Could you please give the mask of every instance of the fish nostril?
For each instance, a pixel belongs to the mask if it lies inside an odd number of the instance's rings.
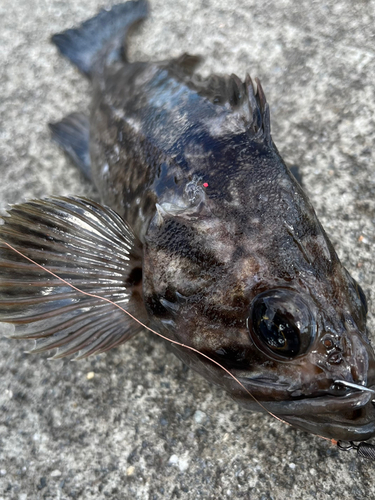
[[[328,357],[328,362],[332,364],[339,364],[342,362],[343,356],[342,358],[342,353],[338,352],[332,352]]]
[[[338,339],[327,333],[321,340],[321,342],[326,350],[328,356],[332,355],[333,354],[342,350],[340,347],[340,342]]]
[[[330,335],[325,335],[322,340],[322,342],[325,348],[328,350],[332,349],[334,347],[334,343],[333,340]]]
[[[343,361],[343,357],[347,350],[347,343],[344,337],[340,336],[334,337],[330,334],[326,333],[321,340],[321,342],[326,350],[328,363],[337,365]]]

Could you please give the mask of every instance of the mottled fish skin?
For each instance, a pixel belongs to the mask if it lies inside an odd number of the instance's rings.
[[[375,367],[374,354],[366,334],[366,306],[363,292],[341,264],[306,195],[281,158],[271,138],[269,110],[261,85],[247,77],[243,83],[235,75],[220,77],[215,75],[205,80],[193,75],[199,58],[187,55],[170,61],[144,63],[108,58],[108,51],[88,70],[94,89],[90,117],[90,138],[91,174],[103,201],[125,219],[141,243],[143,254],[143,298],[150,325],[171,339],[191,346],[219,362],[233,373],[266,408],[299,428],[335,439],[366,439],[375,434],[375,412],[370,393],[335,387],[334,381],[342,380],[369,387],[375,386]],[[289,355],[281,354],[256,333],[256,305],[262,307],[274,299],[286,306],[286,316],[298,331],[301,346]],[[207,378],[225,388],[235,400],[251,410],[262,410],[247,393],[217,366],[187,349],[171,346],[178,356]],[[269,319],[263,312],[260,320],[263,327]],[[285,320],[278,329],[285,329]]]
[[[203,82],[184,71],[183,59],[158,63],[136,63],[109,67],[97,77],[91,114],[90,145],[94,179],[103,200],[126,219],[144,244],[143,293],[152,326],[173,339],[198,349],[230,369],[260,401],[297,401],[304,397],[309,398],[308,414],[315,405],[326,406],[335,379],[349,380],[365,385],[374,383],[374,356],[366,335],[363,307],[354,281],[341,264],[307,197],[282,160],[270,136],[267,114],[258,130],[254,130],[254,113],[264,114],[264,103],[253,92],[252,83],[243,84],[235,77],[213,77]],[[275,361],[255,347],[247,326],[251,303],[258,294],[272,289],[284,289],[304,297],[312,312],[317,333],[306,355],[290,360]],[[302,428],[335,437],[346,437],[347,417],[333,424],[325,411],[323,418],[319,413],[306,423],[306,408],[298,410],[298,404],[273,406],[273,411]],[[183,349],[175,348],[182,359],[208,378],[223,386],[247,407],[257,409],[255,402],[217,367]],[[374,412],[370,402],[353,420],[353,426],[365,420],[364,438],[374,431]],[[214,78],[221,84],[223,94],[216,96],[209,89]],[[241,93],[248,93],[249,108],[235,102],[241,100]],[[344,401],[346,414],[350,405]]]

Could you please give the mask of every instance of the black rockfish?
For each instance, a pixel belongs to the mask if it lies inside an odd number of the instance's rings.
[[[6,242],[83,291],[114,301],[155,330],[174,340],[197,349],[228,369],[265,408],[299,428],[331,438],[353,440],[367,439],[375,434],[375,411],[371,389],[375,387],[375,356],[366,334],[366,300],[362,290],[341,264],[306,195],[281,158],[271,138],[269,109],[260,83],[247,76],[244,82],[235,76],[211,76],[204,80],[193,74],[200,57],[184,54],[176,59],[153,63],[127,62],[124,38],[131,25],[147,16],[147,3],[143,0],[118,5],[75,28],[53,37],[54,44],[92,81],[93,97],[90,116],[75,112],[50,127],[54,138],[96,186],[106,207],[83,198],[54,198],[33,201],[11,207],[0,232],[0,320],[16,324],[16,338],[39,339],[35,351],[58,348],[56,358],[78,352],[82,356],[103,352],[128,340],[142,328],[110,303],[84,295],[33,265],[7,246]],[[247,392],[217,365],[188,349],[172,346],[178,356],[208,379],[226,389],[235,400],[250,410],[263,410]]]

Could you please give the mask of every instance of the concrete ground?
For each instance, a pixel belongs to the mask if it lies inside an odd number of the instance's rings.
[[[223,393],[183,366],[160,341],[145,333],[112,352],[82,361],[47,361],[48,355],[25,355],[30,344],[2,338],[0,365],[0,499],[28,500],[35,499],[251,499],[375,499],[374,464],[339,451],[321,439],[295,430],[263,415],[245,413]],[[152,14],[130,43],[132,59],[168,58],[187,51],[205,56],[202,72],[238,73],[242,78],[247,70],[261,79],[271,107],[274,140],[288,165],[301,165],[305,187],[344,264],[363,287],[369,299],[369,329],[374,332],[375,292],[375,234],[375,173],[374,168],[375,120],[375,1],[369,0],[352,1],[270,0],[152,0]],[[50,35],[85,20],[97,12],[104,0],[0,0],[0,206],[50,194],[95,195],[93,190],[50,140],[46,122],[59,120],[66,113],[88,107],[89,85],[49,42]]]

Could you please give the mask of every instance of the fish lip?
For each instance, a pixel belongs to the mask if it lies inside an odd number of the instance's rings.
[[[355,391],[342,396],[326,395],[295,400],[273,401],[260,400],[257,402],[242,392],[239,399],[235,398],[245,409],[252,411],[261,411],[277,418],[300,429],[329,439],[349,441],[360,441],[372,438],[375,434],[375,409],[373,401],[373,394],[369,392],[359,392]]]
[[[277,413],[277,415],[288,415],[293,414],[293,416],[317,413],[321,415],[326,414],[338,413],[342,411],[348,412],[362,408],[371,402],[373,397],[371,393],[362,393],[354,392],[344,395],[346,396],[336,396],[328,395],[313,397],[306,397],[302,399],[271,402],[265,402],[264,406],[273,413]]]
[[[322,408],[310,404],[309,413],[300,414],[294,411],[292,414],[283,414],[281,418],[290,424],[306,431],[331,439],[349,441],[364,441],[375,436],[375,412],[373,396],[370,392],[364,392],[362,393],[353,393],[346,396],[329,396],[321,399],[328,399],[332,401],[327,408],[328,412],[322,411]]]
[[[246,409],[252,411],[260,411],[276,417],[302,430],[330,439],[349,441],[360,441],[375,437],[375,406],[374,393],[367,391],[352,390],[344,395],[327,394],[315,396],[303,396],[299,399],[290,399],[290,393],[286,389],[286,384],[277,384],[270,380],[268,386],[270,390],[269,399],[263,395],[258,396],[257,389],[253,393],[253,399],[242,390],[233,398]],[[251,383],[257,381],[242,378],[243,385],[248,388],[251,394]],[[275,395],[280,398],[285,397],[285,400],[271,400]],[[264,389],[265,385],[263,382],[263,386],[258,386],[258,391]],[[369,385],[369,389],[375,389],[375,385]]]
[[[304,415],[313,413],[326,414],[338,413],[362,408],[368,404],[374,399],[374,395],[370,392],[365,391],[361,392],[353,390],[342,396],[338,396],[330,394],[315,396],[303,396],[299,399],[290,399],[290,393],[286,390],[288,384],[279,383],[277,384],[269,380],[267,387],[272,390],[277,390],[279,397],[285,395],[288,399],[275,401],[263,399],[265,395],[258,397],[256,392],[261,388],[266,386],[266,382],[260,383],[257,381],[243,378],[239,378],[240,382],[252,393],[251,382],[257,382],[253,396],[255,399],[246,399],[241,398],[241,404],[251,410],[261,410],[262,408],[272,413],[279,415]]]

